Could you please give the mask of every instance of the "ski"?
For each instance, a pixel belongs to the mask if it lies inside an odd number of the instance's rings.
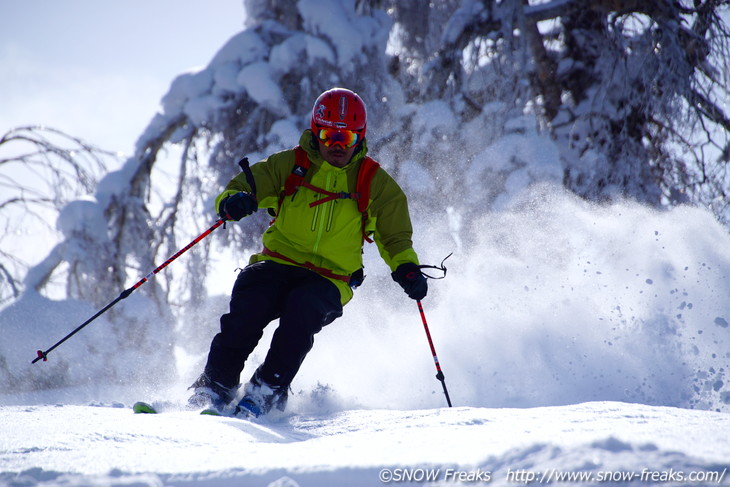
[[[224,416],[221,412],[213,408],[208,408],[201,411],[200,412],[201,415],[222,416]]]
[[[132,408],[135,414],[157,414],[158,412],[153,406],[145,402],[139,401],[134,404]]]
[[[254,414],[245,409],[240,410],[237,414],[227,414],[211,407],[199,411],[199,415],[217,416],[235,418],[233,419],[249,420],[256,417]],[[149,403],[140,401],[134,403],[132,409],[135,414],[160,414],[159,410]]]

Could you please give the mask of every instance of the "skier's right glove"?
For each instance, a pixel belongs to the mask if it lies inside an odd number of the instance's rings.
[[[255,197],[251,193],[245,192],[239,192],[228,196],[221,201],[219,205],[219,216],[224,219],[237,221],[257,211],[258,207],[258,204]]]
[[[410,298],[419,301],[425,297],[427,293],[427,281],[425,277],[422,273],[419,266],[413,263],[405,263],[398,266],[396,270],[391,275],[394,281],[399,284]]]

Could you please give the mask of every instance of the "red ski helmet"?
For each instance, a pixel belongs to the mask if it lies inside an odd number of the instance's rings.
[[[367,114],[364,102],[357,94],[350,90],[343,88],[333,88],[322,93],[316,100],[312,110],[311,129],[314,135],[318,137],[320,129],[328,129],[345,130],[357,132],[361,140],[366,134]]]

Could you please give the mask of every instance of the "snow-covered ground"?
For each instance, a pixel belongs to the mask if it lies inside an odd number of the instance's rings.
[[[95,312],[93,305],[72,299],[56,301],[29,290],[0,314],[0,486],[155,486],[160,485],[293,487],[376,486],[390,483],[440,485],[566,484],[727,485],[730,462],[730,235],[706,210],[688,207],[659,212],[630,202],[597,206],[577,199],[550,185],[562,179],[558,153],[549,138],[530,134],[531,118],[495,143],[475,156],[470,167],[446,165],[453,174],[471,174],[465,193],[433,206],[413,206],[415,245],[423,262],[436,264],[452,251],[447,279],[432,283],[424,307],[455,408],[446,408],[416,308],[393,282],[374,248],[366,249],[366,281],[341,319],[324,329],[294,384],[288,412],[254,422],[203,416],[172,406],[158,416],[134,415],[129,406],[136,400],[184,402],[187,387],[198,373],[228,297],[212,296],[194,319],[195,329],[164,335],[141,291],[118,305],[114,311],[137,322],[134,331],[114,329],[104,316],[49,355],[49,362],[30,365],[37,349],[45,349]],[[195,124],[213,116],[229,93],[245,91],[263,107],[287,113],[272,76],[292,70],[305,50],[311,59],[335,59],[346,64],[363,49],[357,39],[378,42],[377,24],[352,18],[351,28],[324,20],[320,12],[333,11],[341,3],[329,0],[325,9],[320,2],[300,2],[307,21],[331,39],[348,38],[336,54],[315,36],[294,35],[279,46],[268,46],[251,30],[231,38],[206,68],[178,76],[162,101],[163,111],[153,119],[137,143],[141,145],[182,112]],[[127,187],[125,176],[137,161],[130,159],[123,170],[107,175],[93,197],[69,204],[58,221],[67,234],[82,227],[103,228],[102,212],[110,195]],[[449,113],[437,102],[409,108],[426,148]],[[397,175],[409,195],[430,194],[436,184],[413,161]],[[298,113],[272,127],[273,138],[295,143]],[[480,198],[485,182],[504,178],[503,193],[488,207]],[[238,262],[227,262],[225,271],[212,273],[217,289],[230,289]],[[249,374],[265,354],[271,326],[243,373]],[[480,142],[483,118],[464,129]],[[175,339],[175,357],[159,352],[159,346]],[[25,283],[45,276],[42,262]],[[117,343],[132,341],[136,344],[121,351]],[[69,243],[66,256],[82,251]]]
[[[40,406],[7,406],[0,408],[0,484],[14,486],[50,486],[111,485],[156,486],[160,485],[298,487],[373,486],[389,484],[464,485],[502,485],[550,483],[576,485],[591,485],[603,482],[637,485],[726,485],[730,463],[730,416],[721,413],[611,402],[594,402],[569,406],[519,409],[497,409],[464,407],[423,410],[353,410],[330,414],[290,414],[254,422],[230,418],[203,416],[179,410],[156,415],[136,415],[122,404],[89,406],[50,405]]]
[[[94,310],[27,296],[22,306],[12,306],[0,313],[4,339],[13,344],[7,369],[27,373],[37,385],[64,368],[77,387],[22,391],[23,383],[9,383],[0,400],[0,485],[25,486],[133,485],[250,486],[268,487],[414,485],[501,485],[525,483],[667,485],[728,485],[730,421],[728,385],[728,289],[730,236],[706,211],[686,207],[661,213],[632,203],[597,206],[543,188],[527,191],[510,209],[485,215],[480,234],[455,247],[447,228],[431,227],[434,238],[420,244],[425,261],[438,263],[448,250],[454,250],[446,280],[433,281],[424,308],[455,408],[447,408],[415,305],[379,269],[376,255],[368,257],[369,276],[342,318],[322,331],[296,380],[287,413],[253,422],[202,416],[182,410],[188,386],[200,369],[220,308],[204,314],[200,341],[187,343],[177,356],[177,378],[151,386],[138,376],[114,385],[103,374],[108,360],[126,361],[130,371],[146,354],[115,356],[102,348],[110,325],[101,319],[49,355],[49,362],[30,365],[35,349],[49,346]],[[158,416],[134,415],[129,407],[135,400],[170,401],[166,411]],[[17,314],[37,316],[38,327],[31,329],[12,325]],[[246,369],[258,365],[269,343],[266,335]]]

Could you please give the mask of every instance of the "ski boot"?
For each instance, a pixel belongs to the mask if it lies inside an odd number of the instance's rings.
[[[277,386],[269,384],[260,379],[256,372],[254,375],[244,388],[244,395],[235,408],[234,415],[239,416],[252,416],[257,418],[270,412],[273,407],[283,412],[285,409],[288,398],[288,386]]]
[[[229,388],[219,383],[212,380],[207,374],[203,373],[198,378],[189,388],[194,390],[193,394],[188,400],[188,406],[190,409],[203,410],[210,410],[222,413],[227,406],[233,401],[237,388]]]

